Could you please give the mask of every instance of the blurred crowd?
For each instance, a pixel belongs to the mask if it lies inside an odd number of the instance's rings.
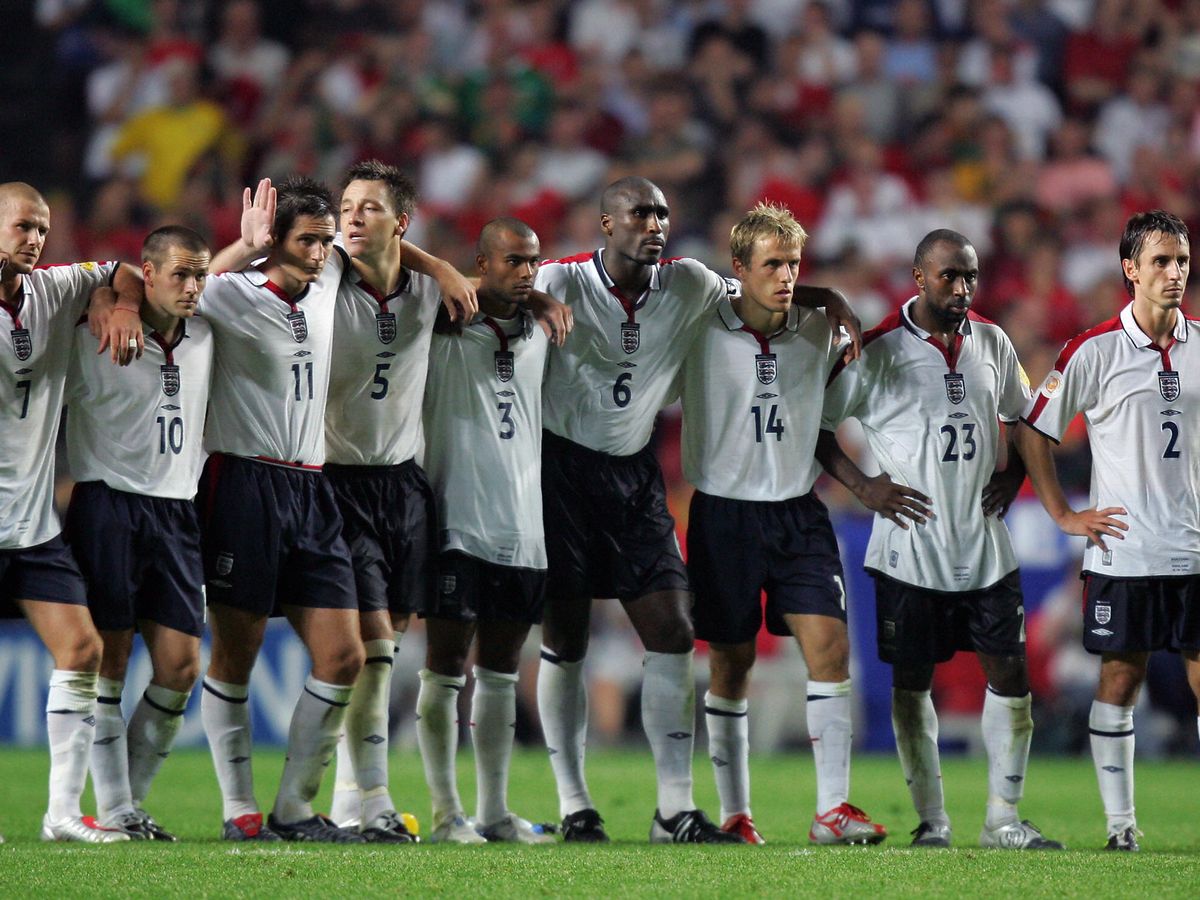
[[[842,288],[870,326],[912,294],[911,257],[917,240],[933,227],[953,227],[973,239],[983,264],[975,308],[1007,329],[1035,385],[1049,370],[1064,340],[1124,305],[1116,242],[1131,212],[1160,206],[1200,225],[1200,0],[318,0],[11,0],[1,50],[0,114],[27,125],[0,152],[0,179],[30,180],[51,198],[52,230],[43,261],[136,257],[145,231],[166,220],[188,223],[220,245],[237,237],[241,188],[261,175],[313,174],[337,188],[348,163],[372,156],[412,172],[421,195],[410,239],[466,269],[480,225],[496,215],[517,215],[538,230],[547,259],[599,246],[597,196],[602,185],[625,174],[645,175],[663,187],[673,210],[669,254],[694,256],[726,272],[729,226],[760,198],[787,204],[810,231],[803,279]],[[1081,462],[1061,469],[1070,488],[1086,492],[1088,475],[1081,428],[1060,452]]]

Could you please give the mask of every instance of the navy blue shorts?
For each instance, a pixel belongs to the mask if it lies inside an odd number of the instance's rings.
[[[427,616],[455,621],[509,621],[532,625],[541,623],[545,594],[546,572],[541,570],[499,565],[487,562],[459,551],[445,551],[439,555],[437,562],[437,590],[435,599],[426,612]]]
[[[1093,654],[1107,653],[1200,650],[1200,576],[1146,578],[1115,578],[1084,572],[1084,648]]]
[[[547,593],[553,597],[617,598],[629,601],[663,590],[688,590],[687,572],[681,556],[660,467],[652,448],[648,447],[626,458],[595,452],[545,430],[543,434],[542,486],[547,555],[549,562]]]
[[[958,593],[927,590],[913,586],[868,569],[875,582],[878,653],[883,662],[901,665],[935,664],[949,660],[961,649],[998,657],[1023,657],[1025,653],[1025,631],[1023,598],[1018,571],[1014,571],[989,588]]]
[[[341,533],[342,523],[331,486],[322,473],[217,453],[208,459],[200,483],[198,497],[208,602],[227,605],[265,616],[282,614],[281,604],[316,608],[357,609],[354,575],[348,549]]]
[[[332,487],[342,518],[342,534],[348,546],[354,570],[359,610],[363,612],[385,610],[399,614],[421,613],[430,603],[433,583],[432,556],[436,543],[437,522],[433,491],[423,470],[412,460],[393,466],[347,466],[327,464],[323,470]]]
[[[203,631],[204,613],[203,571],[198,517],[192,501],[145,496],[114,490],[101,481],[78,483],[73,491],[66,521],[66,536],[88,586],[89,610],[98,629],[118,631],[135,628],[138,620],[149,620],[197,637]]]
[[[846,620],[844,577],[836,539],[825,505],[813,493],[777,502],[735,500],[696,492],[691,501],[687,538],[689,578],[696,596],[692,614],[698,639],[721,644],[740,644],[754,640],[763,624],[764,612],[761,596],[764,589],[767,596],[765,615],[768,632],[779,636],[791,635],[784,614],[816,614]]]
[[[56,536],[45,543],[28,548],[0,550],[0,618],[20,618],[24,615],[17,605],[17,600],[29,600],[55,602],[86,606],[87,600],[85,583],[76,562],[61,536]]]

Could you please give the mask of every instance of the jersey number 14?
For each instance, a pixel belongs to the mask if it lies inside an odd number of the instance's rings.
[[[783,423],[778,417],[778,404],[773,404],[766,408],[766,413],[764,418],[763,406],[753,405],[751,411],[754,421],[756,443],[763,443],[767,436],[773,435],[777,441],[781,441],[785,430]]]

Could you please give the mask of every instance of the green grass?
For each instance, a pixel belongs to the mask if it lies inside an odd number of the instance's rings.
[[[1064,854],[984,851],[975,847],[987,790],[983,760],[947,759],[943,770],[957,849],[948,852],[907,850],[907,833],[916,823],[895,758],[860,756],[854,762],[852,799],[889,827],[892,837],[876,848],[809,848],[805,837],[814,802],[812,765],[807,754],[755,757],[752,766],[755,816],[770,845],[762,848],[649,846],[645,841],[654,802],[652,765],[648,753],[607,751],[589,756],[589,780],[615,843],[604,847],[417,846],[401,847],[287,845],[260,849],[219,843],[220,806],[210,762],[204,751],[178,752],[167,763],[148,805],[157,818],[183,838],[177,845],[129,844],[98,847],[42,844],[35,839],[45,799],[46,755],[41,751],[0,750],[0,829],[9,839],[0,849],[0,897],[265,896],[457,895],[465,897],[524,896],[808,896],[835,897],[948,896],[1009,897],[1016,896],[1129,897],[1137,892],[1156,897],[1194,896],[1200,867],[1200,802],[1195,764],[1144,762],[1138,769],[1138,800],[1144,852],[1137,855],[1101,854],[1104,824],[1089,759],[1034,758],[1022,814],[1073,849]],[[515,758],[510,799],[515,811],[536,822],[556,819],[557,801],[544,753],[529,751]],[[416,754],[404,753],[393,759],[393,796],[428,825],[428,799]],[[255,759],[259,798],[265,802],[277,783],[282,755],[263,751]],[[709,765],[697,757],[697,801],[715,817],[717,810]],[[470,808],[474,789],[470,756],[460,759],[460,789]],[[327,808],[329,783],[317,805]]]

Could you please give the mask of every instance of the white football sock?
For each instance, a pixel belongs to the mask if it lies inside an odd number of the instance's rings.
[[[559,797],[561,818],[594,806],[586,784],[584,769],[588,712],[587,694],[583,674],[583,661],[570,662],[560,659],[543,645],[537,681],[537,695],[539,715]]]
[[[642,696],[642,723],[654,756],[657,779],[659,815],[667,820],[682,811],[696,809],[692,793],[692,761],[694,742],[694,707],[693,652],[674,654],[645,651]]]
[[[847,802],[849,789],[851,745],[853,737],[851,715],[851,679],[838,682],[808,681],[806,709],[807,726],[813,750],[817,787],[817,813],[823,814]]]
[[[910,691],[893,687],[892,696],[892,718],[898,755],[914,806],[921,822],[949,825],[949,820],[945,810],[939,752],[937,743],[938,721],[929,691]]]
[[[355,775],[346,733],[344,729],[339,737],[336,749],[336,762],[334,786],[329,817],[341,827],[352,826],[356,827],[362,823],[362,797]]]
[[[223,816],[226,820],[259,812],[253,789],[251,720],[248,699],[249,685],[222,682],[206,676],[202,681],[201,720],[211,751],[223,801]]]
[[[94,728],[98,674],[93,672],[79,672],[54,669],[51,674],[46,709],[50,757],[49,794],[48,813],[54,821],[81,815],[80,800],[86,781]]]
[[[175,691],[150,682],[129,721],[128,732],[129,762],[129,780],[134,808],[143,806],[154,778],[170,753],[174,741],[181,727],[190,692]]]
[[[421,684],[417,702],[416,723],[417,736],[432,804],[433,819],[435,827],[446,818],[463,812],[457,789],[455,768],[459,726],[457,708],[459,695],[466,682],[465,676],[444,676],[423,668],[419,673]]]
[[[396,809],[388,791],[389,709],[395,649],[395,642],[389,639],[366,641],[366,662],[355,685],[345,723],[346,740],[353,760],[357,785],[362,795],[362,820],[365,825],[379,814]]]
[[[1031,712],[1031,694],[1020,697],[1008,697],[998,694],[989,686],[985,693],[985,700],[981,720],[981,729],[988,760],[989,790],[984,827],[991,829],[1019,822],[1017,807],[1023,793],[1033,727]]]
[[[709,690],[704,697],[706,725],[709,739],[709,752],[720,803],[720,822],[725,822],[730,816],[740,813],[751,815],[750,800],[748,717],[748,699],[732,700],[715,695]]]
[[[126,727],[121,708],[123,681],[101,677],[97,678],[98,692],[95,713],[95,723],[90,760],[90,767],[97,807],[97,818],[105,823],[115,814],[129,812],[133,809],[129,778],[129,765]]]
[[[353,689],[352,685],[337,685],[317,680],[310,673],[295,707],[289,729],[286,760],[272,814],[281,823],[290,824],[311,818],[314,814],[311,804],[319,789],[324,772],[334,753]]]
[[[516,723],[516,704],[515,689],[518,679],[518,675],[497,672],[478,666],[474,666],[475,686],[471,711],[471,734],[474,747],[477,778],[477,796],[476,821],[481,827],[496,824],[507,814],[507,787]]]
[[[1134,796],[1134,762],[1135,740],[1133,723],[1134,706],[1125,707],[1093,700],[1089,717],[1090,741],[1096,774],[1110,835],[1129,827],[1136,827]]]

